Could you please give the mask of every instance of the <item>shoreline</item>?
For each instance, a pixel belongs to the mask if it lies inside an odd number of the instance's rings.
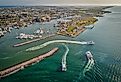
[[[85,28],[84,28],[78,32],[74,35],[69,36],[70,37],[74,38],[85,31],[87,29]],[[59,32],[56,33],[56,34],[64,36],[68,36],[69,35],[64,34]]]
[[[69,21],[65,22],[63,21],[59,23],[58,22],[59,28],[57,34],[59,35],[70,36],[68,37],[73,37],[73,38],[77,36],[81,33],[86,30],[86,29],[85,25],[86,26],[92,25],[98,21],[99,20],[93,17],[85,17],[83,18],[74,18]]]

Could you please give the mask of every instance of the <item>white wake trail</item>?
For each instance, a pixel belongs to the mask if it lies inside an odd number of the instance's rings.
[[[69,51],[69,48],[64,44],[63,44],[66,49],[66,51],[63,56],[62,59],[61,63],[62,65],[62,69],[61,67],[62,71],[66,71],[67,69],[67,64],[66,66],[67,62],[66,59],[67,61],[67,55]]]
[[[54,41],[49,41],[37,46],[26,49],[26,51],[32,51],[37,50],[41,48],[45,47],[50,44],[55,43],[66,43],[79,44],[89,44],[89,41],[87,42],[82,41],[84,42],[77,41],[73,41],[65,40],[52,40]]]

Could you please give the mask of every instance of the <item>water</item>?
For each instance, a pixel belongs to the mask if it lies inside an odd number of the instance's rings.
[[[107,14],[102,18],[98,18],[99,20],[95,25],[95,27],[91,30],[87,30],[77,37],[76,38],[72,38],[63,36],[57,36],[53,37],[20,47],[14,48],[12,46],[17,43],[22,41],[21,40],[17,40],[16,41],[15,36],[21,32],[31,33],[41,27],[44,28],[52,28],[54,29],[53,25],[55,21],[50,22],[43,25],[39,24],[35,24],[29,27],[30,28],[25,28],[18,30],[13,30],[9,35],[9,33],[0,39],[0,69],[3,69],[10,66],[22,61],[29,59],[45,52],[46,52],[55,47],[59,47],[59,51],[52,56],[38,63],[28,67],[27,68],[7,77],[0,80],[0,82],[19,82],[23,81],[28,82],[75,82],[121,82],[121,33],[120,35],[121,29],[121,7],[117,6],[109,9],[107,9],[112,11],[112,13],[108,14]],[[43,48],[33,52],[25,52],[25,49],[35,46],[39,45],[47,41],[54,40],[58,40],[56,39],[73,40],[84,41],[88,41],[93,40],[96,44],[91,46],[87,45],[83,45],[73,44],[66,43],[69,49],[67,60],[68,64],[67,65],[68,70],[65,72],[59,72],[58,70],[60,66],[61,62],[61,59],[66,50],[62,43],[54,43],[47,46]],[[85,71],[85,68],[88,63],[85,56],[85,52],[87,51],[89,50],[93,53],[94,59],[94,63],[89,70]]]
[[[89,42],[91,41],[87,42],[89,41],[85,42],[77,41],[73,41],[69,40],[71,41],[67,40],[52,40],[54,41],[49,41],[37,46],[36,46],[26,49],[26,51],[32,51],[40,49],[45,47],[49,45],[49,44],[56,43],[66,43],[75,44],[86,45],[90,45]]]

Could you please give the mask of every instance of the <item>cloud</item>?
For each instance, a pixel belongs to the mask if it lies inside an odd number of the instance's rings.
[[[48,4],[121,4],[121,0],[0,0],[0,5],[35,5]]]

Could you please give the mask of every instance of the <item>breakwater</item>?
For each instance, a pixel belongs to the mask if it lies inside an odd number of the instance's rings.
[[[30,66],[28,65],[32,65],[32,64],[40,61],[47,57],[48,57],[54,54],[58,49],[59,48],[55,48],[50,51],[42,55],[40,55],[36,57],[24,62],[11,67],[4,70],[0,71],[0,78],[8,76],[20,70],[25,69],[23,68]]]

